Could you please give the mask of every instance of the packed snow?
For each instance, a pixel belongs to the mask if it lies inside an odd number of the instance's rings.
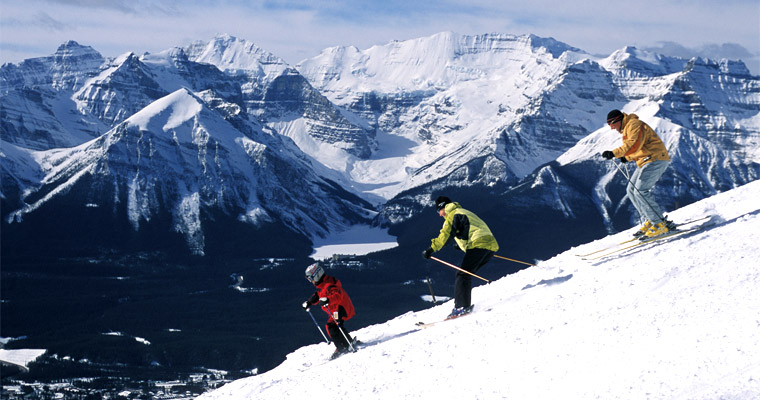
[[[673,211],[669,216],[677,222],[713,215],[706,227],[699,231],[648,244],[599,260],[585,261],[578,256],[629,239],[634,228],[569,250],[528,269],[473,289],[474,314],[423,329],[414,326],[417,321],[431,322],[442,320],[452,308],[452,301],[418,312],[409,312],[384,323],[352,331],[365,345],[357,352],[328,362],[334,347],[325,343],[309,319],[304,315],[304,329],[314,329],[314,344],[296,350],[278,367],[263,374],[235,381],[198,399],[300,399],[313,398],[412,399],[741,399],[760,398],[760,267],[756,258],[760,253],[760,180]],[[361,323],[362,304],[356,304],[357,317],[346,324],[349,330]],[[494,261],[484,268],[499,268]]]
[[[44,349],[0,349],[0,363],[6,364],[15,365],[27,371],[28,364],[34,361],[48,351]]]

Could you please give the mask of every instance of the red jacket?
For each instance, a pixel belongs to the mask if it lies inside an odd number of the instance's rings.
[[[336,319],[340,318],[339,309],[342,305],[346,314],[343,320],[350,320],[355,314],[354,307],[348,295],[343,289],[340,280],[326,274],[321,281],[316,286],[318,290],[318,298],[326,297],[330,300],[326,307],[322,307],[325,312],[329,315],[332,314]]]

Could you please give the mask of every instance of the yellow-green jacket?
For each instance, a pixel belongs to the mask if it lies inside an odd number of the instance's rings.
[[[452,235],[453,236],[459,248],[464,251],[475,248],[485,249],[493,251],[498,251],[498,244],[487,225],[478,217],[473,213],[464,209],[456,202],[452,202],[445,206],[446,213],[444,223],[439,235],[437,238],[432,239],[431,248],[435,251],[440,251]]]
[[[628,161],[636,161],[638,167],[642,167],[646,163],[657,160],[671,160],[665,145],[652,128],[638,118],[637,114],[624,114],[621,131],[622,133],[623,145],[613,150],[613,154],[617,158],[625,157]]]

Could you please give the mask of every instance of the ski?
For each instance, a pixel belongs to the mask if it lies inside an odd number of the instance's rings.
[[[415,326],[419,328],[427,328],[435,325],[439,323],[448,321],[460,318],[469,315],[473,313],[472,309],[471,311],[468,312],[454,317],[447,317],[446,319],[438,321],[430,322],[431,323],[419,322],[415,323]],[[481,311],[485,312],[490,311],[491,311],[491,307]]]
[[[708,226],[710,226],[713,224],[705,224],[692,228],[684,230],[674,230],[659,236],[634,244],[610,251],[606,253],[593,257],[581,258],[584,260],[595,260],[599,259],[637,247],[641,246],[661,240],[670,238],[684,234],[688,233],[692,233],[700,230]]]
[[[354,351],[349,350],[342,352],[333,352],[330,356],[325,359],[316,362],[312,361],[306,361],[297,369],[302,372],[306,371],[312,368],[320,366],[337,359],[344,355],[353,353],[358,352],[359,349],[365,346],[365,343],[358,340],[355,337],[352,343]]]
[[[456,317],[448,318],[438,321],[427,323],[423,322],[419,322],[415,323],[415,327],[416,326],[423,329],[426,328],[431,327],[439,323],[448,321],[460,318],[468,315],[472,313],[472,312],[464,314],[463,314]]]
[[[588,257],[596,254],[611,250],[624,245],[635,242],[640,242],[625,248],[634,247],[642,243],[646,243],[652,240],[646,240],[642,241],[639,236],[634,238],[620,242],[615,244],[592,252],[587,254],[576,254],[577,257],[580,257],[585,260],[591,259],[595,259],[598,257]],[[712,218],[712,215],[703,217],[687,221],[682,223],[676,224],[676,229],[688,225]],[[675,230],[671,232],[685,232],[681,231]]]
[[[587,254],[576,254],[576,256],[580,257],[585,259],[586,257],[615,248],[615,247],[619,246],[639,240],[639,238],[637,237],[632,238],[632,239],[620,242],[610,246],[597,250]]]
[[[362,346],[363,348],[364,343],[355,338],[354,339],[351,344],[351,347],[342,352],[336,351],[331,355],[328,361],[331,361],[340,357],[346,354],[358,352],[358,351]]]

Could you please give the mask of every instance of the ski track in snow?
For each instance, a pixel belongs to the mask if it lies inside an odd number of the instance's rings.
[[[333,348],[324,342],[297,349],[278,367],[261,375],[239,379],[198,399],[305,399],[309,398],[418,399],[760,399],[760,264],[756,258],[760,252],[760,180],[669,213],[676,222],[711,214],[717,215],[718,223],[697,233],[589,263],[574,255],[588,252],[628,238],[634,228],[567,251],[530,268],[473,290],[474,314],[422,330],[415,327],[416,321],[433,322],[444,318],[452,306],[452,301],[423,311],[406,313],[389,321],[352,332],[367,345],[356,353],[327,362]],[[346,324],[349,329],[361,320],[361,304],[357,304],[357,319]],[[304,316],[304,330],[310,321]]]

